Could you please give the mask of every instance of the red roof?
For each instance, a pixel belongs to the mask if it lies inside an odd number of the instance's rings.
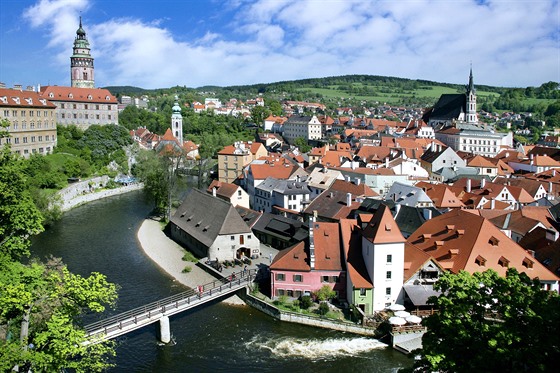
[[[384,204],[382,203],[364,230],[363,234],[365,238],[375,244],[382,243],[397,243],[406,241],[402,235],[398,226],[393,218],[389,208]]]
[[[41,95],[45,98],[52,101],[88,102],[99,104],[104,103],[117,104],[118,102],[115,96],[112,95],[109,90],[100,88],[81,88],[75,87],[53,86],[45,86],[41,88]]]
[[[40,96],[37,92],[29,91],[23,91],[12,89],[0,89],[0,107],[12,107],[35,108],[46,108],[53,109],[57,107],[44,97]]]

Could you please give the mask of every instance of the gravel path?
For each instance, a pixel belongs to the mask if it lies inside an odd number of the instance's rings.
[[[186,262],[182,260],[185,250],[175,242],[166,236],[162,230],[159,222],[151,219],[146,219],[142,224],[138,231],[137,236],[141,246],[146,255],[168,274],[184,285],[194,289],[199,285],[205,284],[216,280],[213,276],[209,274],[192,262]],[[223,301],[232,304],[245,304],[238,296],[233,296]],[[188,273],[181,272],[187,264],[193,269]]]

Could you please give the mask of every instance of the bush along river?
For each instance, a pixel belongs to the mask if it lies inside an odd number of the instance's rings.
[[[393,372],[412,365],[411,359],[373,339],[359,336],[278,321],[248,306],[233,306],[216,302],[169,318],[174,344],[162,345],[157,341],[158,324],[156,323],[118,338],[114,372],[347,372],[351,371],[372,372]],[[32,254],[44,259],[50,255],[62,258],[71,271],[86,276],[93,272],[103,273],[120,287],[117,309],[106,311],[105,316],[123,312],[186,290],[184,286],[176,282],[147,257],[139,246],[136,236],[139,226],[153,208],[140,190],[92,202],[65,213],[61,220],[33,239]]]

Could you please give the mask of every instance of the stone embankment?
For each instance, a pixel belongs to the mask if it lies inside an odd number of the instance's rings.
[[[61,200],[60,203],[61,211],[66,211],[83,204],[96,200],[129,192],[143,188],[143,183],[135,183],[112,189],[103,189],[109,180],[108,176],[102,176],[71,184],[57,193]]]

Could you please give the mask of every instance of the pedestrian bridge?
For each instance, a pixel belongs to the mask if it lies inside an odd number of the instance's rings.
[[[257,274],[257,269],[252,269],[235,273],[227,278],[214,281],[200,286],[196,289],[192,289],[140,307],[107,318],[85,326],[86,335],[89,340],[84,344],[98,343],[105,340],[112,339],[158,321],[160,322],[160,339],[167,344],[170,340],[169,316],[198,307],[206,303],[233,293],[252,283]]]

